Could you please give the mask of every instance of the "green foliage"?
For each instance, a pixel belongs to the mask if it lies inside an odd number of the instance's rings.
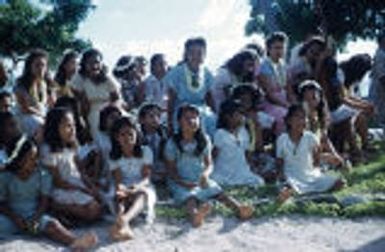
[[[336,40],[339,47],[344,47],[348,40],[354,40],[358,38],[371,39],[375,38],[384,28],[385,24],[385,1],[377,0],[366,1],[348,0],[315,0],[311,1],[307,0],[278,0],[274,1],[256,0],[249,0],[252,7],[250,19],[246,25],[246,34],[258,33],[262,32],[266,34],[272,32],[271,25],[264,16],[269,15],[271,11],[279,30],[286,32],[294,43],[303,40],[306,34],[313,33],[317,28],[321,28],[326,35],[330,35]],[[266,4],[267,1],[270,5]]]
[[[91,4],[91,0],[63,0],[41,1],[41,4],[34,4],[27,0],[9,0],[8,3],[0,6],[0,39],[2,42],[0,45],[0,54],[15,60],[20,56],[24,54],[33,48],[42,48],[49,51],[53,58],[62,53],[65,49],[70,48],[79,50],[89,46],[90,42],[76,38],[75,34],[79,25],[87,16],[90,10],[94,8]]]

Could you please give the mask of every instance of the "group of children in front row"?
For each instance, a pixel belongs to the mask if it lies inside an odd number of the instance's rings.
[[[155,216],[154,209],[157,198],[153,183],[165,182],[176,203],[185,205],[191,222],[194,227],[200,226],[211,209],[209,199],[217,200],[236,212],[241,221],[252,217],[253,207],[242,204],[225,193],[221,186],[246,185],[259,186],[264,184],[264,179],[252,170],[254,160],[249,149],[255,137],[249,134],[248,125],[244,120],[247,109],[244,103],[236,99],[229,99],[222,103],[217,124],[218,128],[213,138],[214,148],[209,138],[201,128],[199,110],[193,105],[185,104],[180,107],[177,114],[178,127],[175,134],[167,139],[167,132],[160,123],[161,109],[155,104],[146,104],[141,108],[136,121],[134,117],[126,115],[116,106],[108,105],[100,113],[100,133],[94,144],[84,142],[80,145],[81,128],[76,115],[76,100],[66,97],[57,100],[56,106],[48,112],[42,134],[33,140],[23,135],[18,128],[16,119],[11,112],[0,112],[1,130],[0,142],[2,159],[0,177],[0,234],[7,235],[17,232],[32,234],[43,234],[51,239],[80,250],[88,248],[97,242],[96,234],[88,233],[78,238],[62,224],[72,220],[90,222],[99,219],[107,207],[117,217],[109,232],[113,240],[124,240],[134,238],[129,222],[145,210],[147,221],[152,222]],[[298,193],[319,192],[341,187],[344,183],[338,178],[323,174],[313,166],[322,161],[320,138],[307,130],[307,113],[302,105],[294,105],[289,108],[286,120],[288,130],[278,138],[276,147],[278,163],[284,167],[284,174],[291,187]],[[309,82],[305,88],[312,92],[318,90],[315,82]]]

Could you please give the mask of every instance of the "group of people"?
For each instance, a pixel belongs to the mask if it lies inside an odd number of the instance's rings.
[[[356,55],[346,62],[338,63],[335,50],[321,36],[313,35],[292,50],[290,61],[286,61],[288,38],[283,32],[275,32],[266,38],[265,48],[257,44],[248,44],[221,66],[214,76],[204,63],[207,52],[206,41],[202,38],[190,38],[185,42],[183,58],[176,66],[169,68],[164,54],[154,54],[150,60],[150,74],[147,75],[147,60],[141,56],[122,55],[109,75],[100,51],[91,48],[80,55],[73,51],[65,53],[54,76],[50,76],[48,69],[48,53],[39,49],[32,50],[26,58],[22,75],[13,82],[7,76],[5,69],[1,65],[0,118],[0,237],[19,232],[35,235],[43,234],[51,239],[80,250],[93,246],[98,238],[91,232],[77,238],[67,226],[96,221],[109,212],[116,218],[109,231],[112,240],[124,240],[134,238],[130,222],[142,213],[148,223],[154,222],[156,201],[171,197],[175,203],[185,207],[193,227],[199,227],[211,210],[210,200],[217,200],[234,211],[242,221],[251,218],[254,210],[252,206],[243,204],[227,194],[224,189],[235,186],[259,187],[267,183],[275,183],[280,186],[279,201],[283,201],[294,194],[318,193],[339,189],[344,185],[343,177],[328,174],[329,170],[347,169],[350,160],[355,164],[365,160],[365,153],[371,149],[368,139],[368,122],[376,113],[376,105],[383,103],[382,92],[374,91],[374,104],[356,95],[356,85],[372,67],[371,57],[364,55]],[[379,46],[373,69],[373,90],[383,89],[385,72],[385,35],[378,39]]]

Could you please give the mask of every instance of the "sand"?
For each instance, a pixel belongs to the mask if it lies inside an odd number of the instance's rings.
[[[78,234],[93,229],[100,237],[100,244],[92,251],[129,251],[186,252],[249,251],[315,251],[319,252],[326,251],[385,251],[385,218],[362,218],[354,220],[327,218],[292,216],[272,218],[265,218],[242,222],[232,218],[223,218],[218,216],[209,218],[205,224],[200,229],[194,229],[184,221],[159,219],[151,227],[140,223],[134,227],[136,238],[131,241],[116,243],[111,243],[107,236],[107,223],[101,224],[91,228],[76,230]],[[0,241],[0,251],[19,251],[23,252],[36,251],[67,251],[66,249],[45,239],[18,237]]]

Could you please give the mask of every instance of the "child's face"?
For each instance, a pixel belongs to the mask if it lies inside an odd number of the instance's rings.
[[[12,105],[12,101],[11,97],[6,97],[8,96],[4,97],[2,98],[4,99],[0,99],[0,112],[10,112],[11,110]]]
[[[135,129],[131,127],[127,126],[125,126],[121,128],[117,134],[117,141],[123,150],[124,149],[130,149],[136,144],[137,138],[137,133]]]
[[[232,128],[237,128],[241,126],[243,124],[244,116],[241,112],[242,111],[235,111],[230,117],[230,121]]]
[[[9,139],[12,139],[19,135],[20,135],[20,131],[19,126],[16,119],[14,118],[9,119],[11,120],[6,120],[4,123],[4,130],[3,134]]]
[[[68,113],[62,118],[60,125],[59,126],[59,134],[62,141],[66,143],[72,143],[76,141],[76,128],[74,119],[72,114]]]
[[[17,174],[20,178],[25,179],[29,177],[34,171],[36,169],[38,157],[38,152],[36,146],[33,146],[22,159],[20,163],[20,169]]]
[[[102,58],[96,55],[94,56],[89,58],[86,63],[85,66],[86,72],[89,78],[90,76],[91,80],[92,78],[96,78],[100,73],[102,70]]]
[[[113,124],[121,115],[119,112],[115,111],[108,115],[106,123],[107,128],[108,132],[111,128]]]
[[[144,117],[142,123],[147,127],[155,130],[159,128],[160,124],[160,111],[157,109],[153,109],[149,111],[148,111]]]
[[[298,110],[289,118],[288,123],[289,125],[291,130],[297,132],[302,132],[306,127],[306,116],[303,110]]]
[[[306,89],[304,93],[304,100],[311,108],[315,108],[319,105],[320,101],[320,97],[319,92],[314,89]]]
[[[35,59],[34,59],[32,63],[31,68],[32,75],[36,78],[38,78],[43,79],[47,71],[47,59],[44,57],[39,57]]]
[[[199,114],[194,111],[186,110],[188,111],[185,111],[180,119],[180,126],[182,131],[185,132],[189,132],[194,133],[198,130],[200,125],[200,121]]]
[[[253,106],[252,95],[250,94],[244,94],[242,95],[241,95],[239,100],[244,110],[248,110],[252,108]]]

